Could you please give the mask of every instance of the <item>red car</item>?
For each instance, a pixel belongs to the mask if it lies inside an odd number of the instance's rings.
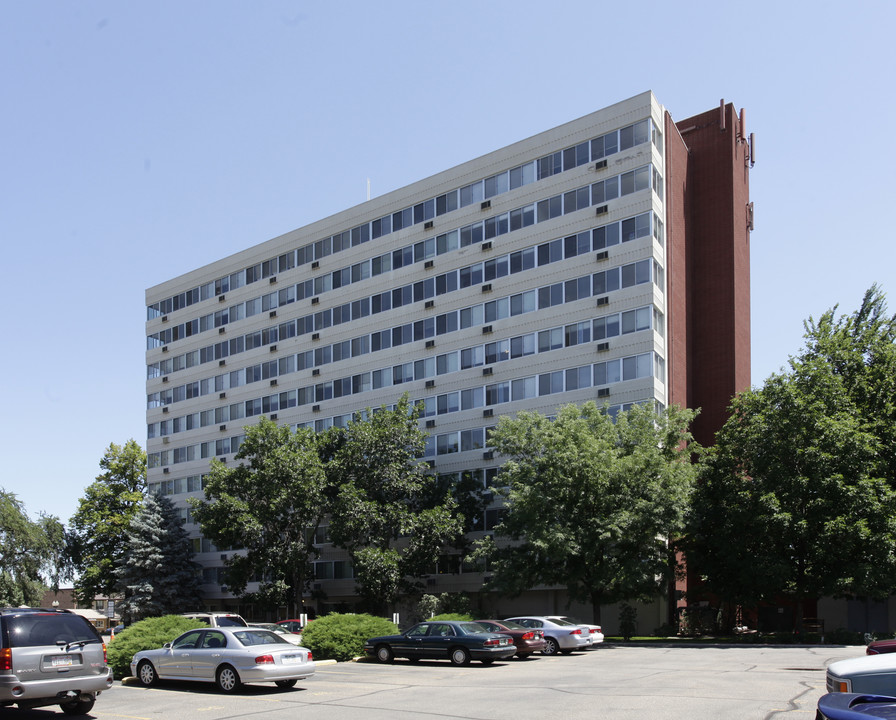
[[[517,649],[516,656],[522,658],[530,656],[534,653],[542,651],[546,645],[543,630],[526,628],[515,622],[507,620],[502,621],[492,620],[475,620],[476,623],[486,628],[489,632],[505,634],[511,636]]]
[[[870,642],[866,648],[866,655],[872,655],[890,653],[896,652],[896,639],[889,639],[887,640],[879,640]]]

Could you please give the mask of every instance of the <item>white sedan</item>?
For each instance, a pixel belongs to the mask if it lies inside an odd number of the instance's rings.
[[[274,633],[262,629],[221,627],[187,631],[161,649],[140,651],[134,655],[130,663],[131,673],[145,686],[152,686],[160,679],[189,680],[203,682],[214,682],[222,692],[235,692],[243,683],[272,682],[283,689],[293,687],[297,682],[313,675],[316,669],[309,649],[295,646]]]
[[[545,616],[548,618],[554,620],[558,618],[572,623],[588,629],[591,639],[593,647],[604,641],[604,635],[602,632],[602,626],[583,622],[571,616],[560,616]]]

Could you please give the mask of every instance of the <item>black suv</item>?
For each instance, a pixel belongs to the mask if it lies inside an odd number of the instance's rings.
[[[96,630],[85,618],[65,610],[30,608],[0,608],[0,708],[16,704],[20,708],[33,708],[58,704],[65,713],[71,715],[86,714],[91,710],[99,693],[112,686],[113,676],[106,663],[106,648]]]

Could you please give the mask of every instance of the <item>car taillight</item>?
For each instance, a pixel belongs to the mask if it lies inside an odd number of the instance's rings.
[[[581,628],[577,628],[569,632],[572,636],[572,634],[577,635],[581,635]]]
[[[103,643],[104,663],[106,664],[108,663],[107,656],[107,647],[105,643]]]
[[[496,646],[500,644],[500,643],[499,639],[495,638],[491,638],[486,640],[485,640],[483,644],[485,646]]]
[[[0,652],[0,671],[8,671],[12,670],[11,648],[3,648]]]
[[[259,656],[255,658],[255,664],[273,664],[274,662],[273,656],[269,654]]]
[[[535,638],[535,636],[534,632],[528,632],[523,634],[522,639],[525,640],[531,640]]]
[[[590,632],[592,633],[590,634],[596,634],[601,632],[601,628],[597,627],[599,628],[592,628]]]
[[[309,650],[307,654],[307,659],[309,662],[313,660],[312,652]]]

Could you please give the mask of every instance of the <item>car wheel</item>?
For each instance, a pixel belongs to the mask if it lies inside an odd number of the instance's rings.
[[[379,645],[376,649],[376,659],[381,663],[391,663],[394,657],[392,651],[388,645]]]
[[[282,689],[288,689],[294,687],[297,683],[297,679],[288,679],[286,680],[281,680],[275,681],[276,686]]]
[[[216,682],[219,689],[226,693],[231,693],[237,690],[242,685],[238,674],[234,668],[228,665],[223,665],[218,670],[216,676]]]
[[[463,647],[456,647],[451,650],[449,656],[451,661],[454,665],[461,666],[469,664],[470,660],[471,660],[469,652]]]
[[[138,666],[137,671],[137,677],[140,683],[145,686],[148,687],[155,685],[158,681],[158,677],[154,667],[151,662],[147,660],[142,660]]]
[[[545,637],[545,646],[542,651],[543,654],[548,656],[555,655],[559,652],[559,646],[556,639],[549,637]]]
[[[89,700],[77,700],[73,702],[69,702],[60,704],[60,707],[65,714],[70,715],[81,715],[86,714],[91,711],[95,703],[94,698]]]

